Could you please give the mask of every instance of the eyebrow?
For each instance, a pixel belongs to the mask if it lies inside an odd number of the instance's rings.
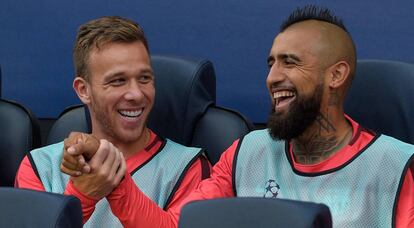
[[[294,54],[280,54],[276,56],[278,57],[276,58],[281,59],[292,59],[298,62],[301,62],[301,59],[299,58],[300,57]]]
[[[278,54],[277,57],[277,59],[281,60],[286,59],[292,59],[297,62],[301,62],[301,60],[298,55],[292,54]],[[275,61],[275,57],[271,55],[267,59],[267,63],[269,63]]]
[[[104,77],[106,79],[104,80],[109,80],[116,77],[121,76],[125,75],[124,74],[124,72],[116,72],[112,74],[110,74]],[[146,69],[144,69],[139,72],[139,74],[144,74],[148,73],[152,75],[154,75],[154,73],[152,69],[150,68]]]
[[[267,59],[267,63],[269,64],[269,63],[274,61],[274,57],[273,56],[269,56]]]
[[[146,69],[142,69],[139,73],[139,75],[145,74],[149,74],[154,75],[154,70],[153,72],[152,68],[144,68]]]

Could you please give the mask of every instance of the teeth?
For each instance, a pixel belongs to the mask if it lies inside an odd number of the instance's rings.
[[[128,111],[122,110],[124,111],[119,111],[120,114],[124,116],[134,118],[134,117],[138,117],[142,113],[143,109],[139,109],[141,110],[133,111]]]
[[[279,92],[274,92],[273,94],[273,98],[276,99],[283,97],[291,97],[295,95],[295,93],[290,91],[277,91]]]

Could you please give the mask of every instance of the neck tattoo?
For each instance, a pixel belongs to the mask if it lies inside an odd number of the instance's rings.
[[[336,152],[342,148],[348,143],[352,136],[352,127],[348,128],[344,133],[340,134],[334,126],[330,120],[321,114],[319,114],[316,120],[316,127],[314,131],[306,139],[302,140],[294,140],[293,145],[294,156],[296,161],[301,164],[315,164],[320,162],[326,159]]]

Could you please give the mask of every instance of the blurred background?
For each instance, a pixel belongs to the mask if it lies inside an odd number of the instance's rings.
[[[67,1],[45,0],[20,0],[8,1],[2,0],[0,4],[0,65],[2,69],[2,87],[1,94],[3,98],[17,101],[33,111],[39,119],[55,119],[66,106],[80,103],[72,89],[71,85],[74,74],[72,62],[72,48],[78,26],[86,21],[105,15],[118,15],[135,20],[143,27],[149,41],[151,54],[163,54],[190,57],[206,58],[214,63],[217,79],[217,104],[237,110],[256,123],[265,123],[270,105],[265,85],[265,79],[268,71],[266,61],[269,49],[283,19],[296,7],[311,3],[329,7],[342,19],[352,35],[357,47],[358,59],[388,59],[414,63],[414,5],[412,0],[398,0],[390,2],[385,0],[309,1],[275,0],[153,0],[149,1],[137,0],[120,0],[116,1],[102,0],[75,0]]]

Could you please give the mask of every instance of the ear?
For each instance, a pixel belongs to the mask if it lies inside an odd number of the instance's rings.
[[[350,71],[350,65],[345,61],[339,61],[329,68],[329,74],[328,83],[330,88],[334,89],[339,88],[346,85],[346,82],[349,77]]]
[[[73,88],[77,94],[80,100],[85,104],[89,104],[91,100],[91,96],[90,85],[84,78],[80,77],[76,77],[73,82]]]

